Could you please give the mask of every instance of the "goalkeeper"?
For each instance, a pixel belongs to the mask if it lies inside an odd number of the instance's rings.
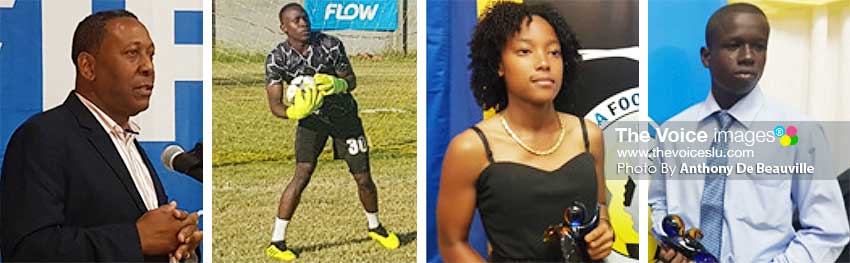
[[[356,79],[340,39],[318,32],[310,32],[310,21],[301,5],[290,3],[282,7],[279,13],[280,29],[287,35],[287,39],[279,44],[268,55],[265,68],[267,83],[267,92],[270,110],[275,116],[298,121],[295,143],[296,161],[295,173],[281,195],[270,244],[265,251],[269,257],[286,261],[294,260],[298,255],[287,247],[285,240],[286,228],[315,169],[317,160],[329,136],[333,138],[334,159],[345,159],[357,185],[359,197],[365,211],[368,229],[367,235],[387,249],[395,249],[400,245],[397,236],[383,227],[378,219],[377,189],[370,175],[367,140],[358,113],[357,104],[350,92],[356,87]],[[297,91],[291,103],[281,101],[286,91],[288,83],[301,76],[312,76],[315,84],[305,81]]]

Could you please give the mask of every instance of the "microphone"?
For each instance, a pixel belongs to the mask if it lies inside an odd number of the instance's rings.
[[[192,154],[184,152],[184,149],[178,145],[168,145],[163,151],[161,157],[162,164],[168,169],[188,175],[198,181],[203,183],[203,169],[201,160]]]

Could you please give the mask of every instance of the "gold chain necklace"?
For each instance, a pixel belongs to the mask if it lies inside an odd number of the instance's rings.
[[[513,131],[509,126],[503,114],[501,120],[503,126],[506,131],[512,138],[518,144],[527,151],[531,153],[539,156],[543,156],[551,154],[559,148],[562,143],[565,133],[564,125],[561,120],[560,116],[558,117],[560,128],[560,133],[555,145],[548,149],[543,151],[540,151],[533,149],[521,140]]]

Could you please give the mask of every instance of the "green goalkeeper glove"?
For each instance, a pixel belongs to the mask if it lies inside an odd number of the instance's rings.
[[[297,90],[292,105],[287,108],[286,115],[289,119],[298,120],[306,117],[310,115],[322,105],[324,95],[313,85]]]
[[[326,74],[318,73],[313,76],[314,81],[317,88],[325,96],[339,93],[344,92],[348,90],[348,83],[343,79],[339,78]]]

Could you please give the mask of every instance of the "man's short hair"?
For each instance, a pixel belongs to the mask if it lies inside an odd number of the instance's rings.
[[[766,14],[758,7],[754,5],[747,3],[733,3],[735,4],[730,4],[723,7],[714,12],[709,19],[705,29],[705,35],[706,47],[710,49],[711,41],[711,36],[720,26],[721,21],[732,14],[741,13],[757,14],[763,17],[767,20]]]
[[[299,8],[302,12],[306,13],[306,11],[302,5],[296,2],[292,2],[285,5],[281,8],[279,12],[279,16],[278,16],[281,23],[283,23],[283,15],[285,11],[291,8]]]
[[[138,18],[131,12],[124,10],[109,10],[105,11],[102,11],[89,15],[78,24],[73,35],[72,52],[72,60],[75,66],[77,66],[77,59],[81,52],[86,52],[92,53],[97,50],[100,46],[106,32],[105,27],[108,21],[116,18],[129,17],[138,20]]]

